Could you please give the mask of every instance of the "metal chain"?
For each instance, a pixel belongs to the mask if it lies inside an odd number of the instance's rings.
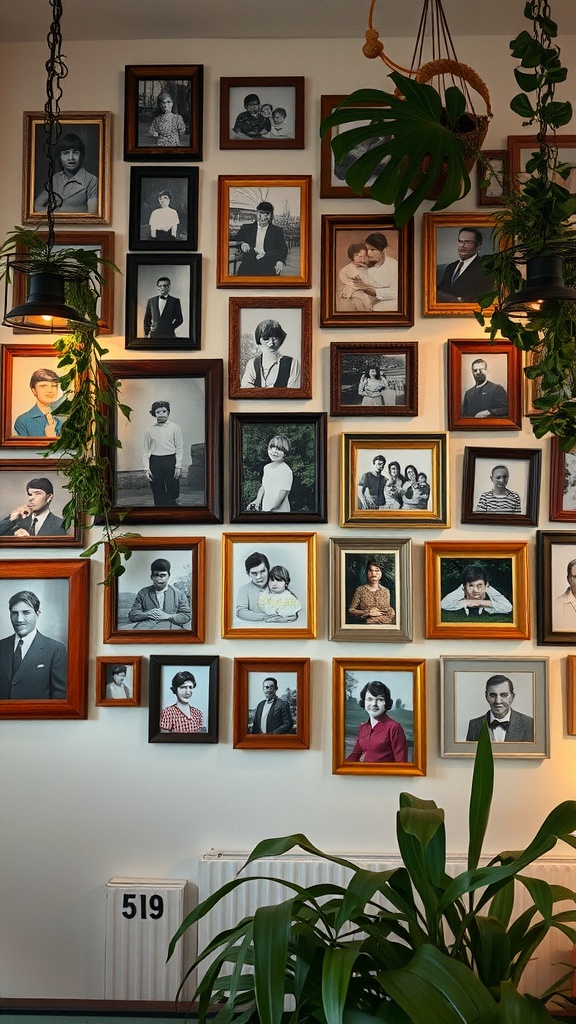
[[[50,55],[45,65],[47,74],[46,89],[47,100],[44,106],[44,152],[47,158],[48,176],[45,185],[48,196],[47,208],[48,250],[53,248],[55,237],[54,211],[62,205],[62,197],[54,191],[54,151],[62,132],[60,121],[60,100],[62,96],[61,80],[67,76],[68,68],[61,53],[62,37],[60,24],[63,11],[62,0],[49,0],[52,10],[52,20],[47,38]]]

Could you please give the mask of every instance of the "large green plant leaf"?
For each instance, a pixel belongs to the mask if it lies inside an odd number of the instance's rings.
[[[444,1024],[468,1024],[496,1022],[498,1009],[495,1001],[482,983],[469,968],[441,953],[433,945],[425,945],[418,950],[403,971],[390,970],[382,973],[379,978],[383,988],[406,1012],[414,1024],[429,1024],[432,1020]]]
[[[504,926],[497,919],[481,915],[475,915],[470,926],[470,947],[478,974],[483,983],[491,990],[496,989],[502,981],[508,979],[510,970],[510,942]]]
[[[342,1024],[344,1010],[351,974],[357,959],[359,950],[356,945],[349,944],[346,948],[327,947],[324,957],[322,971],[322,1001],[327,1024]]]
[[[540,1001],[532,997],[520,995],[511,983],[504,983],[501,989],[500,1016],[500,1024],[550,1024],[551,1018],[547,1011]]]
[[[264,906],[257,909],[254,915],[253,935],[254,955],[254,987],[258,1012],[261,1024],[280,1024],[284,1008],[285,974],[293,906],[292,899],[274,906]]]
[[[494,762],[491,742],[486,721],[481,728],[475,757],[469,811],[469,825],[468,868],[473,869],[478,866],[489,817],[494,785]]]

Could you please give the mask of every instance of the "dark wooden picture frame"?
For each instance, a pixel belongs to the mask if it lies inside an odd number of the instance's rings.
[[[230,436],[231,522],[274,523],[327,522],[327,413],[277,413],[262,414],[230,414]],[[283,493],[284,499],[277,511],[265,508]],[[269,445],[273,438],[283,439],[278,441],[273,458],[269,455]]]
[[[310,749],[310,660],[306,658],[268,658],[235,658],[234,666],[233,748],[266,750]],[[266,703],[263,694],[264,681],[276,682],[273,707],[269,709],[270,728],[261,728],[261,713],[258,709]]]
[[[111,521],[119,521],[120,515],[125,523],[220,523],[223,515],[223,393],[223,360],[200,360],[183,360],[109,361],[107,365],[112,374],[122,382],[122,400],[133,409],[129,421],[111,407],[109,411],[111,433],[121,441],[123,447],[107,451],[114,505],[110,513]],[[163,401],[169,394],[173,421],[181,426],[183,435],[183,462],[190,460],[186,475],[180,478],[180,495],[173,499],[166,495],[166,506],[156,506],[142,467],[142,443],[146,429],[154,423],[150,412],[154,400]],[[138,490],[147,492],[145,504],[138,504]]]
[[[462,498],[461,523],[483,523],[506,526],[538,526],[542,453],[541,449],[465,447],[462,480]],[[497,469],[506,469],[514,490],[508,488],[506,481],[504,493],[492,490],[497,483],[491,479]]]
[[[79,208],[70,210],[56,209],[54,215],[56,225],[77,224],[110,224],[111,217],[111,113],[99,111],[65,111],[58,118],[62,130],[59,140],[54,149],[54,189],[57,194],[62,172],[59,157],[60,149],[70,134],[81,141],[75,147],[80,155],[80,167],[77,173],[84,172],[86,198],[84,204],[80,198],[75,201],[71,196],[69,204]],[[24,112],[23,137],[23,177],[22,222],[26,224],[45,224],[47,199],[45,184],[48,174],[48,159],[44,151],[45,133],[44,128],[45,116],[43,112]],[[65,205],[67,198],[64,194],[63,199]]]
[[[149,743],[218,743],[219,675],[219,655],[151,655],[149,661]],[[173,695],[178,700],[176,692],[178,677],[182,678],[183,683],[190,682],[193,676],[193,695],[190,699],[194,702],[195,719],[202,724],[192,732],[180,731],[176,728],[168,731],[161,728],[163,712],[174,704]],[[167,724],[178,725],[177,716],[172,715],[171,719],[167,716]],[[184,722],[183,714],[180,723]]]
[[[355,527],[392,526],[427,528],[445,527],[449,525],[448,474],[448,441],[446,433],[380,433],[342,433],[341,438],[341,525]],[[408,468],[416,471],[414,486],[404,489],[404,484],[412,478],[407,473]],[[378,471],[377,459],[384,460],[383,471]],[[387,471],[394,464],[398,469],[392,474]],[[383,483],[378,485],[378,475]]]
[[[241,77],[224,77],[220,79],[220,150],[239,149],[303,149],[305,145],[305,77],[263,77],[245,76]],[[253,97],[258,98],[258,105],[254,100],[250,114],[244,101]],[[262,116],[261,109],[268,106],[274,109]],[[279,114],[275,122],[274,113]]]
[[[480,639],[490,640],[531,639],[530,622],[528,546],[526,541],[511,541],[493,542],[471,541],[449,542],[425,542],[426,607],[425,634],[427,638]],[[466,579],[466,575],[473,575],[473,579]]]
[[[87,715],[89,594],[90,561],[77,559],[43,559],[3,560],[0,584],[0,604],[9,623],[10,619],[8,604],[10,598],[22,594],[31,595],[12,605],[16,614],[21,604],[29,617],[32,612],[39,620],[36,636],[21,660],[20,670],[14,668],[13,655],[16,630],[0,641],[0,719],[85,719]],[[53,689],[58,694],[63,690],[63,696],[32,696],[29,691]],[[34,598],[39,601],[39,608],[33,608],[30,601]],[[28,688],[26,697],[18,697],[24,686]],[[60,619],[65,607],[65,627]],[[25,642],[25,633],[19,635]]]
[[[576,645],[576,599],[573,594],[576,589],[576,532],[549,532],[537,531],[536,538],[537,572],[536,581],[539,598],[536,603],[537,615],[537,645],[572,646]]]
[[[0,547],[41,548],[49,547],[64,548],[83,546],[83,532],[80,524],[73,524],[67,532],[63,532],[61,512],[70,499],[62,472],[70,464],[65,460],[35,460],[11,459],[0,461],[1,500],[0,525]],[[39,516],[47,509],[40,492],[45,492],[50,510],[38,528],[36,523],[33,536],[26,531],[32,525],[30,517],[35,514]],[[34,485],[29,489],[33,492],[31,504],[27,504],[28,484]],[[24,530],[25,534],[17,534],[16,530]],[[52,488],[52,493],[47,489],[48,483]]]
[[[510,162],[509,151],[505,150],[482,150],[481,155],[490,165],[494,173],[493,176],[489,174],[481,159],[477,161],[476,169],[477,181],[477,205],[484,207],[499,207],[503,205],[502,198],[503,192],[508,189],[510,182]]]
[[[400,342],[363,343],[359,342],[338,342],[330,344],[330,416],[367,416],[371,417],[414,416],[418,415],[418,341]]]
[[[58,367],[60,356],[51,345],[38,345],[33,343],[13,344],[6,343],[1,346],[1,398],[0,443],[2,447],[33,449],[35,454],[41,449],[47,448],[53,438],[42,433],[37,435],[28,432],[38,426],[39,431],[48,428],[48,413],[43,413],[41,404],[45,398],[50,402],[44,405],[54,418],[55,422],[53,429],[58,431],[60,422],[57,407],[64,399],[56,377],[61,377]],[[47,370],[52,377],[47,376],[31,385],[34,373]]]
[[[129,249],[136,251],[195,251],[198,246],[198,207],[199,171],[197,167],[168,166],[130,167]],[[161,204],[160,199],[166,195],[169,204]],[[163,209],[171,213],[162,213]]]
[[[423,316],[472,317],[479,308],[476,298],[480,294],[493,291],[495,287],[494,281],[485,275],[480,265],[479,257],[494,251],[491,233],[494,226],[494,215],[489,213],[427,213],[423,215],[422,241],[424,297]],[[479,232],[482,239],[480,249],[475,239],[470,239],[463,259],[478,254],[474,266],[468,265],[462,270],[461,277],[458,272],[460,260],[457,246],[459,233],[467,230],[471,233]],[[460,295],[454,282],[459,281]]]
[[[352,190],[345,182],[345,174],[348,168],[359,156],[384,140],[385,136],[368,140],[363,147],[357,145],[338,166],[336,164],[330,141],[340,132],[348,130],[361,122],[351,122],[334,128],[323,136],[321,141],[320,198],[334,198],[338,199],[355,198],[370,198],[370,191],[368,187],[364,187],[360,195]],[[321,95],[321,123],[326,119],[343,100],[347,98],[345,94]],[[364,108],[369,104],[364,103],[360,105]]]
[[[556,437],[552,437],[550,459],[550,502],[549,517],[551,521],[571,523],[576,523],[576,449],[569,452],[563,451]]]
[[[311,275],[311,175],[220,175],[218,181],[217,287],[252,288],[272,288],[309,287]],[[263,202],[273,206],[272,218],[269,222],[263,244],[263,255],[256,253],[257,207]]]
[[[450,430],[465,431],[520,430],[522,423],[522,353],[508,340],[495,341],[470,339],[460,340],[448,339],[448,425]],[[477,385],[472,367],[483,362],[486,367],[486,376],[482,388]],[[469,387],[465,386],[464,377],[466,370]],[[490,380],[491,375],[497,379]]]
[[[321,274],[321,301],[320,324],[325,327],[383,328],[392,327],[408,327],[414,325],[414,305],[413,220],[399,230],[391,217],[378,215],[322,215]],[[368,237],[384,238],[387,244],[381,251],[385,257],[382,267],[385,275],[380,281],[370,278],[370,268],[362,267],[362,280],[356,288],[357,269],[348,254],[353,246],[362,246]],[[391,298],[379,298],[369,290],[389,290]]]
[[[115,262],[115,231],[88,231],[84,232],[57,230],[55,237],[55,249],[62,247],[80,249],[97,250],[104,261]],[[97,285],[100,295],[97,306],[99,335],[114,334],[114,302],[115,274],[111,266],[104,264],[99,268],[104,280],[103,285]],[[25,303],[28,297],[27,278],[24,274],[15,273],[13,277],[12,305],[16,306]],[[70,333],[69,321],[53,317],[53,334],[63,334]],[[16,256],[28,254],[28,248],[19,246],[16,251]],[[14,335],[30,333],[23,328],[12,328]],[[42,231],[38,234],[43,240],[47,240],[47,233]]]
[[[175,65],[125,65],[124,161],[200,161],[203,157],[203,95],[204,65]],[[172,110],[161,112],[157,101],[163,93],[168,93],[172,101]],[[154,120],[167,114],[172,114],[171,123],[154,126]]]
[[[536,135],[508,135],[507,144],[510,161],[510,173],[513,181],[517,183],[527,180],[525,169],[526,158],[530,158],[532,153],[538,151],[539,145]],[[554,139],[554,147],[559,150],[559,163],[576,163],[576,134],[567,135],[555,134]],[[555,180],[559,184],[573,193],[576,187],[576,174],[573,169],[565,182],[559,175]],[[573,152],[564,152],[568,150]]]
[[[407,776],[422,776],[426,774],[426,659],[392,659],[382,658],[333,658],[333,774]],[[388,689],[392,705],[387,711],[386,718],[393,721],[388,733],[379,729],[385,721],[378,721],[370,730],[369,741],[364,728],[370,720],[368,712],[360,703],[367,686],[375,683]],[[407,760],[385,759],[370,759],[369,743],[379,747],[377,753],[396,754],[403,745]]]
[[[199,350],[201,345],[202,255],[195,253],[173,255],[158,253],[148,254],[126,254],[126,333],[125,344],[127,349],[163,351],[190,351]],[[163,312],[158,308],[159,288],[156,282],[166,278],[170,283],[168,302],[172,300],[170,311],[167,306]],[[166,328],[160,327],[161,333],[156,333],[155,322],[167,314]]]
[[[141,703],[141,689],[142,657],[122,654],[118,656],[100,656],[96,658],[96,706],[117,707],[139,707]],[[123,689],[127,692],[127,696],[114,696],[114,685],[121,693]],[[121,677],[124,669],[124,678]]]
[[[329,569],[330,616],[330,640],[362,642],[406,642],[412,640],[412,552],[410,539],[349,539],[330,538]],[[376,580],[373,575],[375,565],[380,569],[380,577]],[[378,582],[378,589],[374,594],[369,585]]]
[[[203,643],[205,636],[205,537],[172,537],[154,538],[137,536],[124,538],[122,543],[130,550],[130,557],[124,566],[125,572],[104,589],[104,643],[148,644],[186,644]],[[163,608],[153,593],[154,587],[149,581],[155,571],[169,572]],[[152,563],[161,561],[170,563],[170,570],[152,569]],[[109,563],[110,546],[106,543],[105,552],[106,567]],[[166,629],[152,623],[168,621]],[[159,607],[167,615],[166,619],[157,615]]]
[[[312,299],[307,297],[273,297],[269,298],[243,297],[229,297],[229,398],[234,399],[299,399],[312,397]],[[278,339],[272,343],[280,353],[276,377],[272,375],[275,367],[272,363],[267,369],[258,358],[272,338]],[[276,385],[279,376],[286,384]]]

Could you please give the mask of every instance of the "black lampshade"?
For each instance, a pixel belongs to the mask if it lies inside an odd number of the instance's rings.
[[[547,303],[557,301],[571,302],[576,303],[576,289],[566,286],[563,277],[563,261],[559,255],[542,254],[526,260],[526,283],[523,289],[506,297],[501,306],[501,311],[512,319],[525,319],[535,314],[545,312]]]
[[[65,302],[65,279],[57,273],[51,272],[29,273],[29,291],[27,301],[6,313],[2,322],[4,325],[31,331],[52,333],[65,330],[69,321],[81,328],[93,326],[88,319]]]

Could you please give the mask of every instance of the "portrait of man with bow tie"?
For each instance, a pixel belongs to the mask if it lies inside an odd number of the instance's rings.
[[[515,695],[513,684],[510,678],[501,674],[497,674],[490,677],[486,683],[485,695],[489,708],[486,714],[470,720],[466,737],[466,741],[474,741],[478,740],[482,724],[485,720],[488,725],[492,742],[534,742],[534,718],[516,711],[512,707]]]

